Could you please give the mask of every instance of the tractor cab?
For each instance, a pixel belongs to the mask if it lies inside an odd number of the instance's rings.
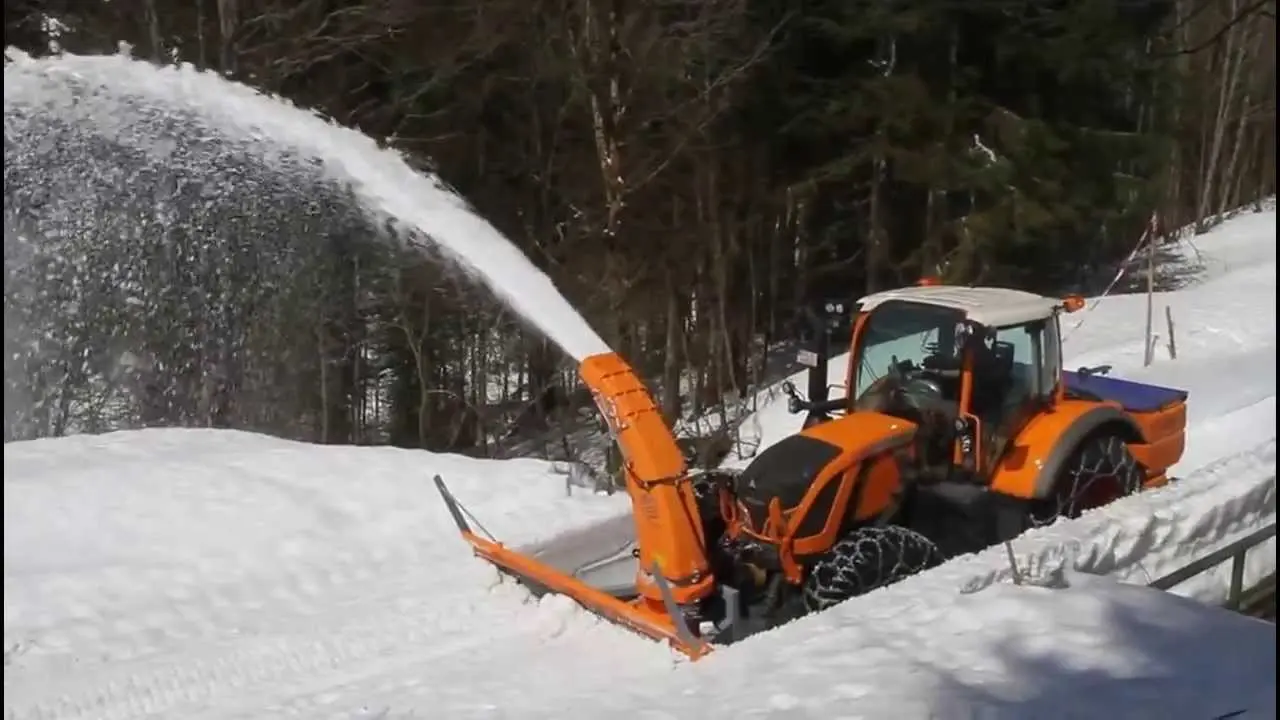
[[[802,351],[801,360],[810,367],[810,398],[805,400],[790,383],[784,385],[792,412],[807,412],[805,428],[830,420],[834,415],[870,411],[901,418],[918,425],[916,441],[918,467],[950,477],[954,471],[972,475],[982,474],[1001,456],[1009,441],[1038,412],[1052,403],[1060,389],[1061,365],[1058,313],[1080,307],[1078,298],[1062,300],[1016,290],[980,287],[922,286],[885,291],[862,298],[854,307],[855,320],[841,398],[814,397],[815,388],[828,386],[826,334],[810,333],[815,343]]]

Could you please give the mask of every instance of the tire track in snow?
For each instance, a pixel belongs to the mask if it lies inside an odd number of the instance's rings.
[[[152,607],[132,609],[138,616],[87,618],[36,640],[32,650],[5,667],[6,718],[91,718],[102,720],[156,716],[193,718],[208,708],[265,685],[285,685],[299,677],[317,678],[333,672],[349,673],[351,668],[405,645],[429,646],[438,655],[464,651],[480,640],[457,630],[478,622],[491,627],[519,629],[512,616],[522,607],[514,588],[469,586],[462,592],[448,593],[417,565],[405,561],[371,568],[360,555],[351,555],[337,572],[299,572],[271,580],[265,577],[248,578],[248,586],[220,588],[212,595],[184,592],[185,599],[175,603],[173,590],[163,592]],[[441,595],[455,595],[445,602],[458,614],[446,618],[430,608],[440,607]],[[103,656],[96,659],[72,654],[74,648],[104,648]],[[195,591],[199,580],[193,575],[185,591]]]
[[[370,553],[352,553],[328,565],[314,564],[271,576],[263,572],[201,592],[201,576],[188,572],[180,585],[164,589],[151,604],[117,608],[109,614],[82,616],[64,626],[47,628],[26,653],[5,666],[6,719],[112,720],[157,717],[173,718],[352,717],[368,699],[388,695],[419,697],[422,706],[435,707],[453,690],[438,678],[505,665],[518,652],[532,668],[550,652],[590,659],[590,647],[614,642],[625,631],[607,626],[563,597],[536,601],[524,590],[469,554],[461,544],[449,542],[444,551],[376,558]],[[660,666],[671,664],[670,652],[663,646],[628,637],[624,642]],[[615,667],[586,662],[580,673],[611,672]],[[462,566],[443,583],[432,567]],[[75,651],[86,647],[102,649],[96,658]],[[437,544],[422,538],[421,546],[436,548]]]

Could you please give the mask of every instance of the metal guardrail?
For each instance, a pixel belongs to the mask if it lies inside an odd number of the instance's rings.
[[[1188,580],[1204,573],[1228,561],[1232,562],[1230,586],[1226,608],[1239,611],[1245,591],[1243,585],[1246,553],[1251,549],[1276,536],[1278,525],[1274,522],[1216,551],[1194,561],[1150,583],[1150,587],[1161,590],[1168,590]]]

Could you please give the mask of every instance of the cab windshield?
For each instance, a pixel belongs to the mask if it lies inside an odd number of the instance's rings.
[[[878,306],[872,311],[860,335],[859,358],[852,390],[855,401],[860,399],[880,380],[890,374],[895,362],[900,367],[909,361],[914,368],[929,368],[935,370],[959,370],[962,340],[964,336],[964,314],[958,310],[925,304],[891,301]]]

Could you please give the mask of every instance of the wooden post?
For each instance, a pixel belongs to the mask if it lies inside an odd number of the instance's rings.
[[[1147,298],[1144,361],[1144,367],[1151,365],[1154,359],[1153,314],[1156,247],[1155,217],[1154,213],[1146,231],[1148,244],[1147,267]]]
[[[1168,337],[1168,350],[1171,358],[1176,360],[1177,356],[1176,351],[1176,343],[1174,333],[1174,324],[1171,310],[1171,306],[1166,305],[1165,312],[1166,316]]]
[[[1004,545],[1006,550],[1007,558],[1011,572],[1011,579],[1015,585],[1023,585],[1023,580],[1022,575],[1017,564],[1016,558],[1010,541],[1005,540]]]

